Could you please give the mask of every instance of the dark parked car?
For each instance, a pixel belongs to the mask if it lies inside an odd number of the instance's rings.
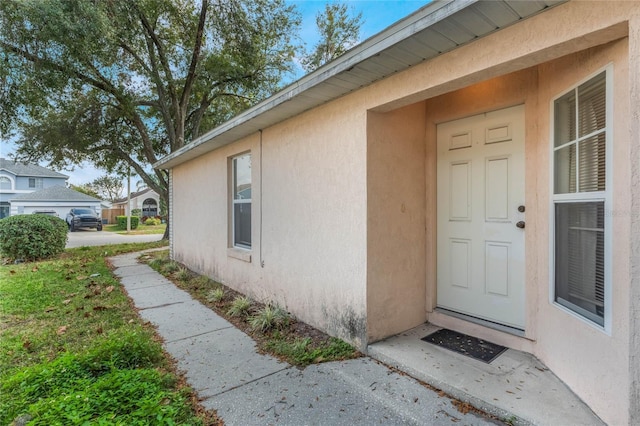
[[[98,232],[102,230],[102,221],[93,210],[84,208],[74,208],[67,214],[66,221],[68,225],[71,232],[73,232],[79,228],[96,228]]]

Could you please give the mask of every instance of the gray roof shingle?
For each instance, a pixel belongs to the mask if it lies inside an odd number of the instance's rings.
[[[48,169],[39,165],[17,162],[3,158],[0,158],[0,170],[5,170],[17,176],[40,177],[45,177],[62,178],[66,179],[70,177],[68,176]]]
[[[10,201],[73,201],[92,202],[101,201],[98,199],[93,197],[63,186],[53,186],[35,192],[22,194],[15,197]]]

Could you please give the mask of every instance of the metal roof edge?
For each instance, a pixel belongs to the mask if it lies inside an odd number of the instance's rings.
[[[218,136],[292,99],[299,94],[356,65],[366,59],[371,58],[385,49],[410,36],[475,3],[480,0],[436,0],[388,27],[384,30],[374,35],[333,61],[304,76],[270,97],[266,99],[199,137],[153,164],[153,168],[170,168],[181,163],[178,158],[192,150],[199,147]],[[207,152],[218,147],[213,146]]]

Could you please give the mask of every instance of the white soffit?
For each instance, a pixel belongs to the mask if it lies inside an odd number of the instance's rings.
[[[277,93],[158,161],[153,167],[168,169],[254,133],[401,71],[548,9],[567,0],[446,0],[433,2],[363,42],[335,60],[298,80]]]

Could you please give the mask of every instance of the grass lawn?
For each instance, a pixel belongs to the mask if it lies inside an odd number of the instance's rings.
[[[53,260],[0,266],[0,424],[7,425],[18,419],[19,424],[40,425],[100,424],[105,425],[171,425],[178,424],[201,425],[218,424],[215,415],[199,409],[194,394],[185,386],[182,378],[174,373],[174,366],[164,352],[152,329],[144,324],[132,307],[120,284],[112,275],[105,258],[120,253],[162,246],[163,242],[140,244],[127,244],[104,247],[84,247],[69,250]]]
[[[103,231],[114,232],[119,234],[134,235],[157,234],[164,234],[166,228],[166,224],[155,225],[151,225],[139,224],[137,229],[132,229],[129,233],[125,230],[120,229],[117,224],[103,225]]]

